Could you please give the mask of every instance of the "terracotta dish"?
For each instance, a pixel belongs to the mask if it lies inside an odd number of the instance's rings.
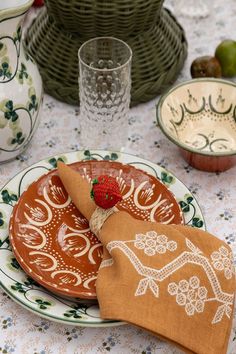
[[[56,170],[53,170],[32,183],[22,195],[14,208],[10,223],[10,239],[16,258],[24,271],[40,284],[55,293],[65,296],[83,298],[96,298],[96,292],[95,283],[102,256],[102,246],[90,230],[87,221],[74,206],[63,186]],[[124,199],[116,206],[121,210],[125,210],[139,219],[167,223],[183,224],[183,216],[178,204],[173,195],[159,180],[143,171],[129,165],[124,165],[118,162],[100,161],[87,161],[71,164],[73,168],[77,170],[90,182],[94,178],[102,174],[108,174],[117,178]]]
[[[213,172],[218,172],[226,170],[236,164],[236,85],[229,81],[210,78],[196,79],[177,85],[160,98],[157,108],[157,120],[164,134],[175,144],[179,147],[182,154],[186,161],[194,167],[203,170]]]

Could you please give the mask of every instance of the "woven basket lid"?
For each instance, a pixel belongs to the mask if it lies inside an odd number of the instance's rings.
[[[152,26],[149,30],[126,40],[133,50],[131,104],[133,105],[150,100],[156,96],[174,82],[182,67],[187,53],[187,45],[183,29],[176,21],[169,11],[162,9],[160,18],[156,25]],[[58,99],[71,104],[79,104],[78,75],[78,50],[81,45],[86,39],[81,36],[64,31],[55,22],[47,13],[47,9],[45,7],[34,21],[26,34],[25,41],[25,45],[29,53],[36,61],[38,65],[43,79],[45,91]]]
[[[88,38],[105,35],[118,37],[122,36],[127,38],[130,35],[141,33],[149,28],[152,24],[156,22],[162,7],[163,0],[113,0],[109,1],[93,0],[45,0],[46,5],[50,14],[59,26],[60,24],[66,31],[79,33],[83,36]]]

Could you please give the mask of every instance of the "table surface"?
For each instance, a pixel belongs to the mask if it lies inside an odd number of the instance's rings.
[[[48,354],[55,353],[62,354],[77,353],[140,353],[150,354],[155,353],[166,354],[179,353],[180,351],[171,345],[161,341],[147,332],[129,325],[107,328],[86,328],[67,326],[40,318],[15,303],[0,290],[0,353]],[[132,108],[129,121],[130,131],[125,151],[147,159],[168,169],[184,182],[196,197],[200,205],[206,220],[208,231],[223,239],[231,245],[236,259],[236,232],[235,228],[236,222],[236,167],[220,174],[202,172],[194,169],[187,165],[180,155],[176,147],[165,138],[155,123],[155,106],[158,101],[158,97],[150,102]],[[79,108],[61,103],[49,96],[45,95],[40,125],[30,145],[25,152],[16,159],[6,164],[0,165],[0,186],[4,185],[8,180],[21,170],[43,158],[56,154],[80,149],[80,141],[78,128],[79,120]],[[232,38],[235,33],[236,2],[232,0],[223,1],[219,0],[207,1],[212,5],[211,15],[205,19],[190,19],[178,16],[179,21],[185,29],[189,45],[188,58],[183,69],[178,78],[179,82],[190,79],[190,65],[193,59],[202,55],[213,55],[216,47],[223,39]],[[234,322],[228,354],[236,354],[236,320]],[[175,2],[170,0],[166,4],[170,9]]]

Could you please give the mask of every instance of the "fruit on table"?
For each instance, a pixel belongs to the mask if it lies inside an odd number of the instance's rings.
[[[236,41],[228,39],[221,42],[217,47],[215,51],[215,57],[219,60],[222,70],[222,72],[223,76],[227,77],[231,77],[236,76]]]
[[[216,58],[212,56],[202,56],[197,58],[192,62],[191,67],[190,69],[192,78],[207,77],[212,77],[219,78],[222,76],[222,72],[220,63],[217,58]]]
[[[44,5],[44,0],[35,0],[33,4],[33,6],[39,7]]]

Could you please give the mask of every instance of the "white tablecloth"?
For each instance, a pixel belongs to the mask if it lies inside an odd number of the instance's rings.
[[[68,326],[45,320],[29,312],[11,300],[0,289],[0,353],[48,354],[55,353],[67,354],[76,353],[137,353],[150,354],[155,353],[166,354],[179,353],[179,350],[147,333],[130,325],[110,328],[84,328]],[[140,156],[167,168],[185,183],[198,200],[206,220],[208,231],[223,239],[231,245],[236,257],[236,168],[220,174],[202,172],[194,169],[187,165],[180,155],[176,147],[167,140],[156,125],[155,106],[159,97],[147,103],[132,108],[130,119],[130,131],[125,151]],[[45,95],[40,125],[28,149],[15,160],[0,166],[0,186],[4,185],[9,179],[22,169],[43,158],[56,154],[80,149],[80,137],[78,129],[79,117],[79,108],[61,103],[49,96]],[[236,39],[235,23],[236,11],[236,0],[212,0],[212,12],[209,18],[196,20],[178,17],[181,24],[185,28],[189,46],[189,54],[183,70],[179,76],[178,81],[190,79],[190,64],[195,57],[206,54],[213,55],[216,47],[221,40],[228,38]],[[234,323],[229,350],[231,354],[236,353],[236,324]],[[171,8],[174,2],[169,1],[167,5]]]

